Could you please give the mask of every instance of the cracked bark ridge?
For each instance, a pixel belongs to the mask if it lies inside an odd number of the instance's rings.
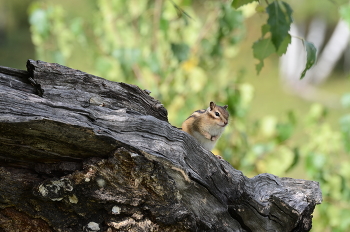
[[[0,66],[0,231],[188,231],[310,231],[312,224],[312,214],[316,205],[321,203],[322,197],[318,182],[279,177],[269,174],[262,174],[249,179],[225,161],[218,158],[200,146],[192,137],[169,124],[166,110],[160,102],[149,96],[149,92],[132,85],[110,81],[56,64],[29,60],[25,71]]]

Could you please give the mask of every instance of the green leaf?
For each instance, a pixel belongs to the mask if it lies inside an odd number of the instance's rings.
[[[324,170],[326,163],[327,165],[327,160],[325,155],[316,151],[317,152],[311,152],[306,155],[305,160],[305,164],[307,173],[315,178],[318,177],[318,178],[322,178],[323,173],[320,173],[320,171]]]
[[[272,35],[271,39],[276,49],[277,50],[278,50],[280,46],[289,33],[288,32],[290,28],[290,26],[292,22],[292,16],[291,18],[292,10],[291,8],[287,3],[283,2],[279,3],[279,1],[274,1],[273,3],[269,4],[266,10],[269,16],[268,20],[267,21],[270,26],[271,35]]]
[[[309,42],[305,40],[302,40],[306,51],[307,55],[306,65],[304,70],[301,75],[300,79],[303,79],[307,71],[308,70],[313,66],[316,61],[316,54],[317,50],[313,44],[314,43]]]
[[[251,3],[259,0],[233,0],[232,4],[231,6],[236,9],[240,7],[249,3]]]
[[[261,39],[257,41],[253,44],[253,56],[260,61],[260,63],[256,65],[256,69],[258,74],[259,74],[264,64],[263,60],[270,55],[276,51],[275,48],[272,43],[270,38],[266,38],[268,39]]]
[[[240,11],[233,10],[233,9],[226,5],[222,5],[222,17],[219,18],[219,21],[220,29],[223,28],[223,30],[227,30],[227,33],[223,33],[225,34],[229,34],[232,30],[237,29],[241,27],[244,19],[242,12]]]
[[[276,126],[277,135],[276,138],[279,143],[281,143],[289,139],[292,135],[294,131],[294,126],[292,124],[288,123],[281,123]]]
[[[290,110],[289,112],[288,110],[287,116],[289,123],[290,123],[295,126],[297,123],[297,118],[294,112],[295,111]]]
[[[264,64],[263,60],[260,60],[260,63],[256,64],[256,68],[257,74],[259,74],[261,70],[264,66]]]
[[[291,42],[291,36],[288,34],[283,41],[280,46],[278,50],[277,49],[277,53],[280,57],[281,56],[286,53],[288,46]]]
[[[268,38],[266,39],[261,39],[257,41],[253,44],[253,52],[254,58],[261,60],[265,59],[267,57],[276,51],[271,41],[272,40]]]
[[[262,37],[264,37],[269,31],[270,33],[270,25],[266,24],[265,24],[263,25],[262,25],[261,29]]]
[[[164,33],[168,33],[167,32],[169,28],[169,21],[163,18],[161,18],[159,23],[159,27]]]
[[[183,43],[175,44],[177,43],[171,43],[171,49],[174,55],[177,59],[180,63],[181,62],[188,59],[188,57],[190,49],[188,45]]]
[[[288,168],[286,171],[287,174],[290,171],[299,163],[300,155],[299,149],[297,147],[293,149],[294,158],[293,159],[292,163]]]
[[[342,192],[346,191],[348,188],[346,182],[347,184],[347,180],[341,175],[338,175],[338,177],[339,177],[341,181],[341,185],[340,190]]]

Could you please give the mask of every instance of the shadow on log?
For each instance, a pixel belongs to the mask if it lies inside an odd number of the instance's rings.
[[[312,214],[316,204],[321,204],[322,198],[318,182],[286,178],[280,178],[270,174],[262,174],[249,179],[225,161],[218,158],[200,146],[191,136],[172,126],[168,123],[166,110],[161,103],[136,86],[113,82],[56,64],[29,60],[25,71],[0,66],[0,231],[168,231],[310,231],[312,224]]]

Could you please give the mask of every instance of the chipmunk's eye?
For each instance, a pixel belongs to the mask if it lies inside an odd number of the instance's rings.
[[[220,113],[219,112],[215,112],[215,114],[218,118],[220,115]]]

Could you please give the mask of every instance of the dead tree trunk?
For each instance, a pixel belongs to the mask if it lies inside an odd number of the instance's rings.
[[[0,66],[0,231],[189,231],[310,231],[312,223],[312,214],[316,204],[322,203],[322,196],[317,182],[287,178],[280,178],[270,174],[262,174],[249,179],[225,161],[218,158],[200,146],[192,137],[169,124],[166,110],[161,103],[136,86],[113,82],[56,64],[29,60],[26,72]]]

